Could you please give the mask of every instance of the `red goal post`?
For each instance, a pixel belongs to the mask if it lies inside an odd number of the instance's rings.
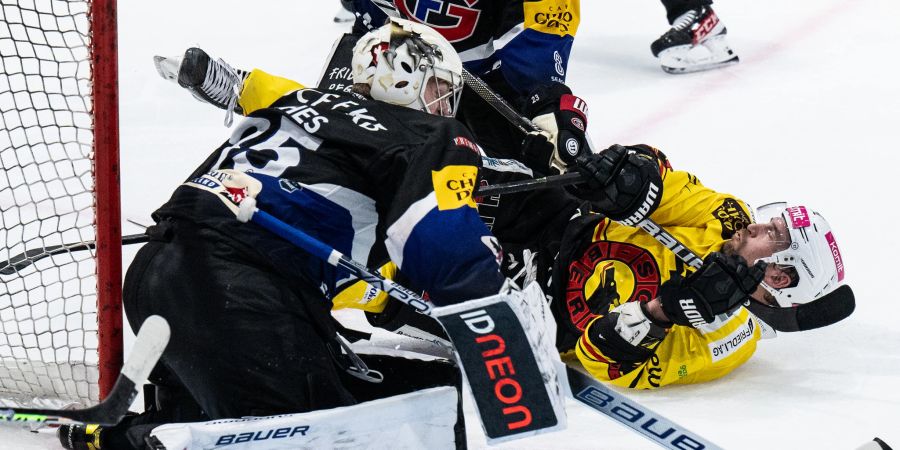
[[[11,257],[62,244],[96,241],[96,250],[68,252],[39,260],[0,276],[0,405],[93,405],[109,392],[122,366],[121,233],[119,171],[118,84],[116,0],[0,0],[0,161],[2,168],[0,183],[0,269],[9,267]]]

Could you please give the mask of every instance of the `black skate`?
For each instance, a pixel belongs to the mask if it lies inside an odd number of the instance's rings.
[[[739,58],[729,46],[726,40],[727,30],[710,7],[704,7],[698,10],[690,10],[678,17],[672,24],[672,28],[651,44],[651,50],[654,56],[658,57],[663,70],[669,73],[687,73],[720,68],[739,62]]]
[[[243,114],[242,108],[237,102],[241,88],[249,73],[245,71],[234,69],[221,59],[213,60],[204,50],[197,48],[189,48],[183,56],[177,57],[154,56],[154,63],[159,74],[165,79],[174,81],[191,92],[193,96],[199,100],[226,110],[225,126],[230,126],[232,122],[232,113]]]
[[[86,425],[61,425],[57,430],[57,435],[63,448],[70,450],[100,450],[100,436],[102,429],[99,425],[91,424]]]

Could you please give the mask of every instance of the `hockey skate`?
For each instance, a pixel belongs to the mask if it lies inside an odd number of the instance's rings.
[[[94,424],[84,425],[74,425],[61,425],[57,430],[57,435],[63,448],[69,450],[100,450],[100,436],[102,429],[100,426]]]
[[[712,9],[707,7],[697,10],[690,10],[680,16],[674,21],[672,28],[651,44],[651,50],[654,56],[658,57],[663,70],[674,74],[695,72],[719,68],[738,63],[740,59],[729,46],[726,39],[727,30]]]
[[[176,82],[181,86],[189,90],[196,99],[226,110],[225,126],[230,126],[232,122],[232,111],[242,114],[242,110],[237,101],[242,84],[249,74],[245,71],[234,69],[221,59],[213,60],[204,50],[197,48],[189,48],[181,57],[170,57],[154,56],[154,63],[159,74],[165,79]]]

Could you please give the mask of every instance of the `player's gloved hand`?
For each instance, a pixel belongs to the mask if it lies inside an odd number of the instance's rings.
[[[673,323],[696,328],[704,324],[712,322],[716,315],[730,312],[742,304],[755,290],[764,277],[767,263],[761,261],[751,266],[740,256],[713,252],[705,258],[703,266],[695,272],[684,278],[672,278],[661,286],[660,300],[663,311]]]
[[[565,168],[573,164],[579,155],[591,152],[585,133],[587,128],[587,105],[585,101],[574,95],[568,87],[561,83],[554,83],[539,88],[531,93],[526,101],[524,112],[543,132],[533,132],[528,135],[523,143],[523,155],[526,162],[533,162],[541,167],[550,167],[561,173],[565,172]]]
[[[240,203],[249,198],[255,199],[262,189],[262,182],[243,172],[229,169],[223,170],[212,170],[204,174],[188,180],[182,185],[203,190],[213,194],[241,220],[241,216]]]
[[[593,202],[596,207],[610,219],[632,226],[649,216],[657,209],[662,198],[662,181],[658,161],[639,146],[629,146],[613,145],[597,154],[589,153],[579,156],[575,161],[574,167],[587,181],[568,187],[569,192],[578,197]]]

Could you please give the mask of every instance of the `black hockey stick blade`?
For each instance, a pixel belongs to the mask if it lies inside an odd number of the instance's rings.
[[[478,197],[483,197],[495,195],[513,193],[573,184],[576,184],[583,181],[582,175],[577,172],[569,172],[561,175],[554,175],[535,179],[516,181],[511,182],[485,186],[477,189],[473,196]]]
[[[24,253],[12,256],[0,270],[0,274],[6,275],[10,275],[31,265],[44,258],[56,255],[77,251],[90,250],[96,247],[96,241],[87,241],[78,243],[55,245],[42,248],[28,250]],[[122,236],[122,244],[126,245],[138,243],[143,243],[149,241],[150,237],[143,233],[139,234]]]
[[[830,325],[842,320],[851,315],[855,308],[855,297],[849,285],[842,285],[835,290],[812,302],[791,307],[775,307],[767,306],[751,300],[746,307],[755,315],[777,331],[786,332],[805,331]]]
[[[565,370],[572,398],[624,425],[648,439],[667,449],[677,450],[688,449],[722,449],[717,445],[712,443],[708,440],[652,410],[631,400],[597,380],[574,367],[566,365]]]
[[[166,320],[160,316],[150,316],[142,324],[130,353],[113,388],[105,399],[96,405],[81,409],[50,409],[8,408],[0,407],[0,423],[20,423],[61,424],[75,422],[97,424],[107,426],[115,425],[124,417],[139,391],[138,387],[148,376],[159,359],[169,340],[171,330]]]

